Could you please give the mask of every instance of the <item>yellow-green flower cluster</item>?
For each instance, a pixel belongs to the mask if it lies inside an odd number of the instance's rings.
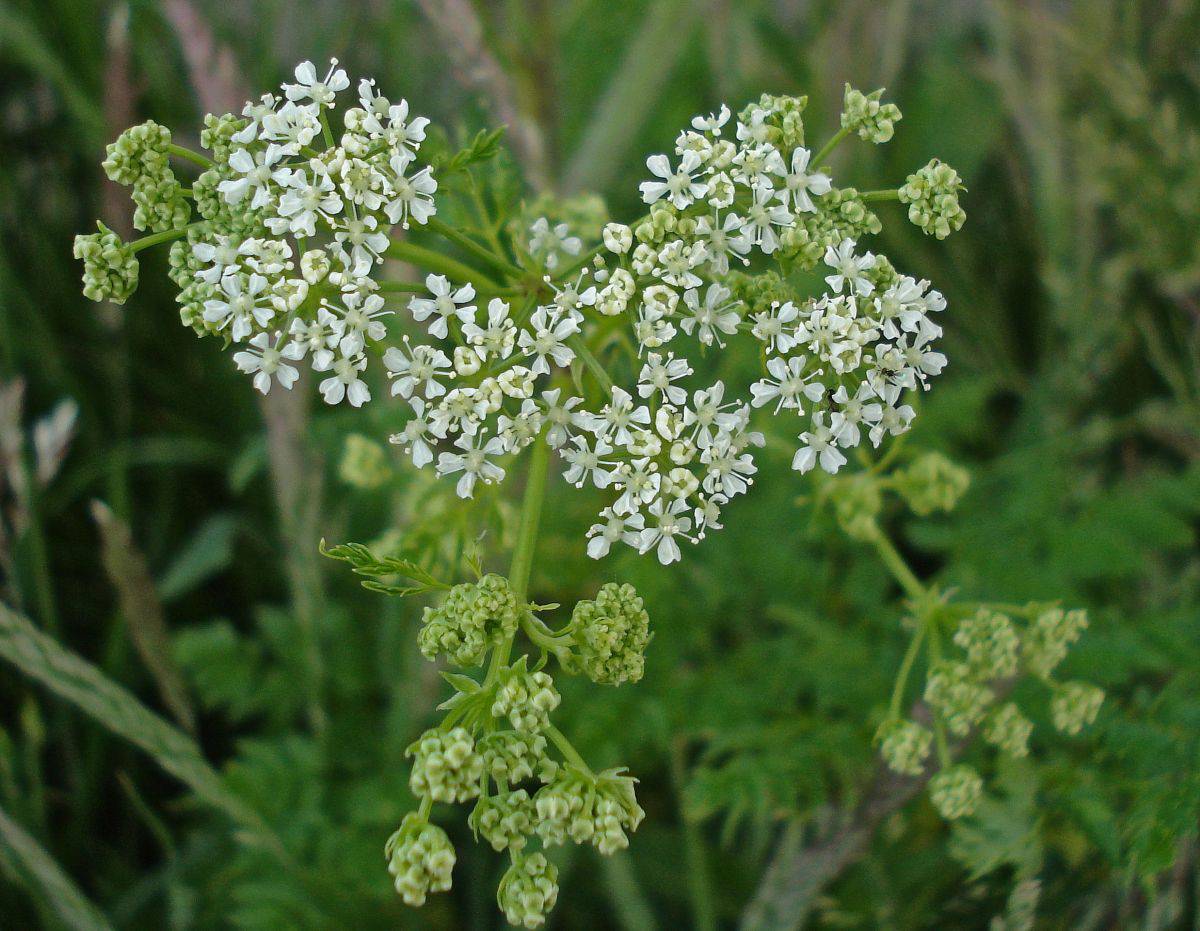
[[[530,929],[536,928],[544,924],[546,915],[554,906],[558,897],[557,868],[539,853],[516,858],[500,882],[497,897],[498,904],[510,924]]]
[[[558,765],[546,755],[548,744],[544,735],[521,733],[510,730],[493,731],[478,741],[477,748],[483,760],[485,773],[498,785],[515,785],[536,775],[544,781],[552,779]]]
[[[1028,666],[1038,676],[1046,679],[1065,657],[1070,646],[1077,641],[1088,625],[1088,617],[1084,610],[1065,611],[1059,607],[1040,612],[1031,626],[1025,641],[1025,655]]]
[[[601,854],[609,855],[628,846],[627,832],[635,831],[645,814],[636,801],[635,779],[624,774],[623,769],[613,769],[594,774],[572,766],[563,768],[556,780],[540,789],[534,799],[538,819],[536,829],[545,845],[564,844],[568,838],[576,843],[592,843]]]
[[[972,726],[980,722],[995,696],[991,689],[981,682],[967,663],[945,661],[935,665],[930,671],[926,681],[925,699],[945,723],[951,733],[964,737]]]
[[[882,224],[877,215],[867,207],[856,188],[832,188],[815,201],[816,211],[798,214],[795,225],[783,230],[780,235],[780,257],[792,262],[804,269],[814,268],[821,262],[829,246],[836,246],[846,239],[855,240],[881,232]]]
[[[84,296],[96,302],[107,300],[122,305],[137,288],[139,272],[139,265],[134,252],[118,235],[98,221],[98,232],[90,235],[76,235],[74,242],[74,257],[83,261],[84,267],[82,279]]]
[[[107,148],[107,156],[102,166],[110,179],[124,186],[132,186],[135,205],[133,223],[137,230],[164,231],[182,226],[190,215],[190,208],[169,164],[170,131],[152,120],[128,129]]]
[[[508,582],[500,576],[489,574],[480,579],[478,583],[465,583],[454,586],[439,607],[425,609],[422,628],[418,635],[418,642],[424,655],[431,659],[442,653],[454,664],[465,667],[479,665],[487,649],[513,635],[519,620],[520,608]]]
[[[602,586],[595,600],[578,602],[572,615],[571,627],[578,652],[578,662],[587,676],[598,684],[619,685],[624,682],[638,682],[644,672],[644,652],[649,639],[649,619],[642,600],[631,585],[611,583]]]
[[[393,472],[388,463],[386,452],[382,445],[361,434],[350,434],[346,439],[342,457],[339,467],[339,477],[350,486],[368,491],[378,488],[387,483]]]
[[[877,144],[887,143],[894,136],[894,124],[902,118],[901,111],[894,103],[881,103],[883,88],[866,95],[846,84],[844,92],[843,111],[841,115],[841,124],[843,128],[854,131],[864,140]]]
[[[484,772],[484,761],[477,752],[472,735],[463,727],[456,727],[447,732],[431,728],[406,750],[406,755],[414,757],[409,782],[413,795],[439,802],[454,803],[470,800],[479,794],[481,778]]]
[[[765,139],[777,148],[793,149],[805,144],[803,114],[808,102],[807,96],[772,95],[764,93],[757,102],[749,104],[739,113],[738,118],[742,123],[752,127],[756,126],[756,116],[763,126]]]
[[[528,836],[533,833],[536,813],[532,799],[525,789],[518,789],[491,796],[482,796],[467,820],[476,835],[480,835],[498,852],[505,850],[519,851],[526,846]]]
[[[959,195],[966,190],[957,171],[934,157],[929,163],[907,178],[905,185],[899,189],[899,200],[909,206],[908,216],[911,222],[928,234],[942,240],[962,227],[967,216],[959,202]]]
[[[947,768],[935,775],[930,781],[929,788],[930,798],[934,806],[941,816],[947,820],[954,820],[974,813],[982,796],[983,785],[981,777],[971,766],[959,764]]]
[[[976,614],[963,620],[954,636],[954,643],[966,652],[969,665],[976,674],[993,679],[1007,678],[1016,675],[1018,668],[1019,637],[1009,616],[982,607]]]
[[[1028,742],[1034,725],[1021,712],[1016,703],[1008,702],[992,711],[983,722],[982,732],[986,741],[1011,757],[1023,757],[1028,755]]]
[[[918,456],[906,467],[895,472],[893,478],[895,488],[916,515],[925,516],[936,511],[949,511],[954,508],[969,486],[970,479],[968,471],[938,452],[929,452]]]
[[[507,717],[516,731],[526,735],[534,735],[545,729],[549,722],[549,714],[559,705],[561,698],[548,674],[542,671],[529,672],[526,667],[526,658],[522,657],[502,674],[491,708],[492,716],[498,718]]]
[[[1079,733],[1083,727],[1094,722],[1104,698],[1104,691],[1088,683],[1080,682],[1069,682],[1056,686],[1051,705],[1052,718],[1055,728],[1064,733],[1073,734]]]
[[[385,848],[389,871],[394,878],[394,885],[406,904],[413,906],[423,905],[429,893],[446,891],[451,888],[452,872],[456,859],[454,848],[443,830],[429,823],[424,817],[414,812],[405,817],[400,828],[389,838]]]
[[[934,735],[926,728],[912,721],[904,720],[887,721],[880,728],[876,736],[882,757],[890,769],[900,774],[918,776],[924,771],[925,763],[929,756]]]

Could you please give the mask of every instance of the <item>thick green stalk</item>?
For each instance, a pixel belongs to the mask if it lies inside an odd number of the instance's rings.
[[[511,279],[520,278],[522,271],[502,256],[495,253],[454,228],[436,218],[430,218],[426,224],[427,228],[441,236],[460,246],[482,260],[500,273]]]
[[[135,254],[147,248],[177,239],[185,235],[191,229],[200,225],[199,221],[183,227],[164,231],[143,237],[128,243],[129,249]]]
[[[388,256],[417,266],[431,272],[444,275],[453,281],[471,283],[481,292],[493,295],[512,293],[511,289],[504,288],[481,271],[437,252],[410,242],[393,240],[386,252]]]
[[[213,167],[214,163],[207,157],[186,147],[171,143],[167,149],[169,154],[192,162],[206,169]]]
[[[815,155],[809,164],[815,169],[820,167],[823,162],[843,139],[852,131],[846,127],[842,127],[838,131]]]
[[[871,536],[871,541],[875,547],[881,559],[897,581],[909,596],[914,599],[922,599],[926,593],[925,588],[904,560],[902,556],[892,543],[884,534],[882,530],[876,528],[875,534]]]
[[[543,436],[539,436],[533,441],[519,523],[517,544],[513,554],[509,577],[509,584],[520,603],[528,600],[528,586],[547,481],[550,449]]]
[[[859,193],[860,199],[865,202],[895,201],[899,200],[899,189],[882,189]]]
[[[567,343],[569,347],[575,351],[591,374],[604,389],[606,393],[611,394],[613,387],[612,379],[599,361],[587,346],[584,340],[577,334],[568,338]]]

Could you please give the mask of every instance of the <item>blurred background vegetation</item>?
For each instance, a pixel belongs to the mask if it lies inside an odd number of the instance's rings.
[[[887,87],[906,115],[890,146],[842,145],[834,166],[862,188],[894,186],[936,153],[966,178],[968,226],[943,244],[892,222],[878,248],[946,293],[948,372],[926,399],[913,441],[970,466],[974,484],[956,513],[929,521],[894,516],[893,527],[920,573],[977,598],[1087,605],[1094,620],[1068,670],[1110,693],[1096,728],[1070,739],[1038,727],[1032,761],[996,773],[993,800],[971,821],[949,830],[909,784],[880,778],[870,742],[904,645],[898,594],[872,556],[812,510],[782,454],[767,455],[756,491],[727,512],[727,527],[666,572],[635,557],[594,565],[579,543],[592,503],[557,486],[532,588],[539,602],[572,602],[611,576],[637,584],[656,629],[644,681],[612,693],[564,682],[563,727],[598,764],[629,763],[649,816],[627,853],[601,862],[585,850],[564,863],[556,927],[1019,928],[1197,927],[1200,800],[1200,560],[1195,542],[1200,505],[1200,8],[1191,0],[494,0],[365,0],[361,2],[0,0],[0,579],[0,781],[0,925],[7,927],[491,927],[501,922],[491,898],[502,863],[456,820],[445,824],[460,849],[454,890],[415,913],[402,907],[384,872],[382,842],[411,804],[403,749],[426,724],[440,693],[435,671],[415,653],[416,605],[370,595],[316,553],[316,541],[477,533],[483,518],[400,466],[373,489],[350,487],[338,476],[347,434],[387,435],[387,413],[322,409],[310,389],[261,401],[216,346],[179,326],[161,254],[143,262],[141,291],[123,309],[84,302],[69,244],[98,214],[121,232],[129,208],[102,180],[102,147],[129,124],[151,117],[190,138],[205,111],[221,112],[283,79],[299,59],[337,57],[457,135],[506,121],[516,165],[533,188],[604,194],[614,217],[633,217],[645,154],[665,149],[690,115],[772,92],[809,94],[812,134],[820,140],[835,126],[843,82]]]

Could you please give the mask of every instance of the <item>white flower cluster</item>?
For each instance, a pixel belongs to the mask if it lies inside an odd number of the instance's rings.
[[[376,92],[373,81],[363,78],[358,87],[358,106],[345,112],[340,139],[335,143],[329,116],[350,80],[335,60],[323,79],[308,61],[295,68],[296,83],[282,85],[283,96],[268,94],[244,108],[245,123],[227,139],[228,154],[215,190],[231,210],[250,213],[261,235],[217,232],[218,222],[207,236],[192,237],[190,269],[194,280],[208,287],[209,295],[203,302],[203,321],[210,329],[227,333],[234,342],[249,344],[233,356],[240,370],[253,375],[256,388],[266,394],[274,380],[289,388],[299,375],[293,364],[307,358],[315,371],[326,374],[319,387],[326,402],[363,405],[371,396],[362,374],[367,365],[366,346],[384,337],[385,301],[372,274],[387,247],[392,227],[426,222],[435,212],[433,195],[437,187],[429,168],[415,167],[428,119],[410,116],[406,101],[394,103]],[[312,148],[323,139],[323,151]]]

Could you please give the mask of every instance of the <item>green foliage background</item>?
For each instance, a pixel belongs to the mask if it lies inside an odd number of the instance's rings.
[[[557,927],[734,927],[768,869],[790,845],[811,853],[789,885],[800,899],[784,926],[927,928],[1028,927],[1021,903],[1035,896],[1038,928],[1196,927],[1200,803],[1200,564],[1195,543],[1200,505],[1200,11],[1193,2],[872,0],[500,0],[477,4],[483,44],[511,82],[518,108],[545,138],[544,175],[558,191],[597,190],[618,218],[635,216],[644,155],[666,148],[689,115],[770,92],[810,94],[809,123],[818,139],[834,127],[843,83],[887,87],[906,115],[890,146],[843,145],[834,166],[862,188],[894,186],[935,152],[966,178],[968,226],[943,244],[892,222],[879,249],[947,294],[947,372],[927,397],[912,441],[971,467],[973,488],[951,516],[891,521],[914,566],[968,598],[1086,605],[1094,620],[1067,671],[1109,691],[1098,725],[1074,739],[1038,726],[1032,762],[1000,770],[981,815],[950,831],[921,799],[889,809],[844,858],[825,843],[861,815],[877,772],[871,741],[904,646],[898,594],[874,557],[810,508],[813,488],[768,453],[756,490],[727,511],[727,527],[668,570],[634,557],[592,564],[580,545],[591,502],[556,483],[530,591],[538,601],[572,603],[611,577],[637,585],[656,630],[643,682],[611,692],[566,682],[561,724],[597,764],[629,763],[649,817],[627,853],[603,862],[582,851],[564,865]],[[347,487],[336,469],[347,433],[387,435],[387,414],[322,409],[309,392],[263,405],[217,347],[179,327],[161,255],[143,262],[141,291],[121,310],[82,299],[69,243],[97,214],[117,225],[127,208],[102,182],[102,149],[126,124],[151,117],[187,135],[215,96],[276,85],[299,59],[334,56],[463,138],[494,121],[491,99],[471,82],[478,55],[454,55],[423,13],[440,2],[130,2],[0,0],[0,378],[25,382],[23,414],[3,404],[3,597],[0,632],[0,925],[7,927],[492,927],[499,858],[471,843],[463,819],[446,823],[460,853],[454,891],[415,913],[402,907],[383,868],[382,843],[410,804],[403,749],[426,724],[443,685],[414,648],[419,605],[361,591],[346,571],[316,555],[317,538],[371,540],[397,527],[411,545],[492,527],[487,547],[502,558],[508,502],[493,499],[468,513],[402,467],[374,492]],[[58,474],[42,488],[13,441],[66,397],[80,405],[79,428]]]

